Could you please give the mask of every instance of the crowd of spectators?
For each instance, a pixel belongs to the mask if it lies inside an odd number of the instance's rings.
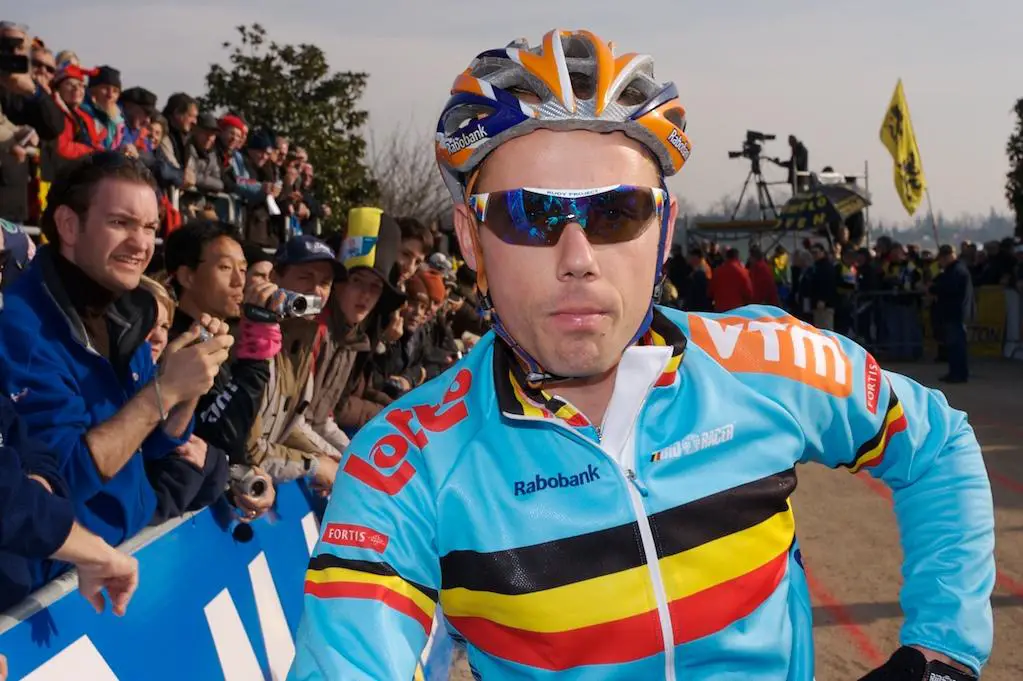
[[[966,381],[965,355],[967,342],[964,329],[975,315],[975,290],[982,286],[999,286],[1023,292],[1023,244],[1012,238],[989,242],[980,247],[966,240],[959,247],[943,244],[936,253],[881,236],[871,248],[802,239],[801,247],[791,254],[780,244],[769,256],[753,245],[744,265],[736,248],[722,250],[716,242],[706,241],[685,253],[677,246],[665,270],[671,286],[666,289],[664,301],[686,310],[724,312],[747,304],[780,305],[805,322],[852,337],[878,355],[893,360],[920,360],[924,354],[924,336],[929,333],[937,345],[937,361],[950,361],[950,372],[944,379],[954,382]]]
[[[331,210],[316,200],[314,174],[303,149],[250,125],[237,115],[205,113],[187,93],[172,94],[160,112],[156,95],[140,86],[122,90],[121,75],[114,67],[84,68],[72,52],[54,53],[21,26],[0,22],[0,34],[30,58],[31,74],[0,74],[0,201],[3,303],[0,330],[0,611],[77,563],[86,595],[94,600],[105,587],[121,613],[137,580],[131,559],[112,549],[152,525],[216,504],[233,515],[235,537],[244,541],[248,524],[273,508],[277,485],[299,480],[313,494],[328,496],[350,438],[389,403],[448,369],[487,329],[476,298],[474,275],[448,247],[448,237],[413,217],[391,215],[369,205],[350,210],[342,230],[320,240],[315,224]],[[930,253],[882,239],[874,249],[834,249],[808,240],[792,256],[780,246],[770,255],[753,247],[745,264],[735,249],[722,251],[715,243],[672,253],[662,301],[685,309],[725,311],[750,303],[782,305],[817,325],[863,336],[862,320],[878,321],[852,303],[857,292],[884,291],[916,310],[924,293],[947,297],[945,273],[968,271],[967,283],[1023,286],[1023,248],[1011,242]],[[18,225],[39,224],[40,248]],[[937,318],[955,322],[954,305],[942,304]],[[893,316],[882,333],[903,334]]]
[[[312,493],[328,496],[350,436],[393,400],[445,370],[477,341],[485,325],[475,311],[472,276],[433,246],[439,236],[414,218],[397,219],[372,206],[352,210],[347,230],[325,242],[311,235],[293,235],[271,255],[255,243],[244,242],[236,225],[213,219],[190,220],[167,236],[161,256],[154,257],[159,218],[154,176],[142,161],[116,152],[97,152],[84,157],[52,185],[41,228],[47,240],[18,281],[6,289],[0,323],[0,387],[22,426],[39,445],[19,452],[25,473],[53,469],[67,486],[52,492],[71,502],[76,520],[114,547],[146,527],[212,504],[226,504],[243,523],[261,516],[274,505],[275,485],[301,479]],[[0,607],[8,607],[69,567],[62,560],[20,560],[8,553],[0,563],[0,579],[8,578]],[[25,518],[25,531],[39,532],[33,525],[46,518]]]
[[[331,209],[315,200],[313,170],[304,151],[228,113],[215,118],[187,94],[173,94],[159,113],[155,94],[139,86],[123,90],[119,71],[109,66],[86,70],[73,53],[54,54],[22,26],[0,22],[0,35],[30,59],[30,74],[0,74],[0,201],[3,305],[0,324],[0,612],[75,565],[84,594],[99,605],[103,589],[122,613],[138,580],[135,561],[114,548],[151,526],[215,504],[227,512],[228,528],[239,541],[251,536],[251,522],[273,509],[277,485],[298,480],[312,495],[328,496],[350,437],[391,401],[443,372],[478,340],[486,325],[477,312],[473,274],[445,251],[448,238],[413,217],[391,216],[370,205],[351,210],[344,230],[318,239],[316,221]],[[39,225],[38,239],[29,238],[23,224]]]
[[[314,169],[305,149],[268,129],[254,128],[238,114],[201,111],[197,99],[186,93],[172,93],[160,109],[158,95],[142,86],[124,87],[120,70],[114,66],[87,67],[73,51],[53,52],[41,38],[32,38],[26,26],[0,21],[0,38],[14,47],[14,54],[28,59],[29,73],[4,75],[0,81],[0,219],[16,225],[38,225],[45,208],[50,184],[70,163],[97,151],[113,151],[141,160],[154,176],[159,190],[160,237],[165,237],[187,220],[205,217],[239,222],[246,238],[265,247],[275,248],[292,235],[318,232],[320,219],[331,216],[331,207],[317,199]]]

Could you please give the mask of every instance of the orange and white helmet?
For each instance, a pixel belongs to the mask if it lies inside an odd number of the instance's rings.
[[[541,45],[531,48],[523,38],[503,48],[484,51],[455,80],[437,126],[436,155],[446,183],[456,201],[464,200],[466,180],[491,150],[506,141],[539,129],[565,130],[620,131],[646,146],[658,161],[664,176],[676,174],[690,157],[691,144],[685,132],[686,118],[674,83],[661,83],[654,78],[652,56],[634,53],[615,55],[614,46],[588,31],[566,31],[555,29],[545,35]]]

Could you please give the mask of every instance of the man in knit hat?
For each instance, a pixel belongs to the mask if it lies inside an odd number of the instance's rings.
[[[89,77],[87,95],[82,107],[94,120],[101,135],[103,149],[110,150],[120,149],[124,144],[125,120],[119,103],[122,87],[120,70],[104,65],[97,68],[94,75]],[[126,149],[135,149],[130,145],[126,145]]]

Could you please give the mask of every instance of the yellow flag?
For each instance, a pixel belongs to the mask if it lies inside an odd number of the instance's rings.
[[[919,149],[916,141],[902,85],[901,78],[897,85],[880,130],[880,139],[892,156],[894,163],[894,181],[896,190],[906,210],[912,216],[923,198],[926,190],[926,182],[922,167]]]

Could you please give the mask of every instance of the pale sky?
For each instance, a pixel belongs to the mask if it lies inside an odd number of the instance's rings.
[[[1003,189],[1007,164],[1004,149],[1012,127],[1011,108],[1023,92],[1023,3],[1019,0],[879,0],[798,2],[794,0],[648,0],[642,3],[601,0],[274,0],[78,1],[60,0],[9,1],[1,18],[25,22],[54,49],[73,48],[86,64],[109,64],[120,69],[125,87],[142,84],[164,98],[174,90],[200,94],[210,62],[227,63],[221,42],[235,39],[234,25],[260,21],[280,43],[312,42],[325,50],[334,69],[368,71],[371,78],[362,104],[370,112],[370,127],[379,139],[398,127],[413,127],[429,139],[451,83],[476,53],[525,35],[534,45],[549,28],[586,28],[615,43],[619,51],[647,52],[655,56],[655,76],[678,84],[695,150],[688,164],[668,186],[697,207],[707,207],[728,193],[736,196],[749,169],[745,161],[727,159],[727,150],[739,149],[747,128],[779,135],[763,153],[787,157],[786,135],[794,133],[808,144],[812,171],[829,164],[846,173],[861,172],[867,160],[874,203],[873,220],[908,221],[892,186],[890,158],[878,139],[879,127],[898,78],[902,77],[935,210],[951,216],[967,213],[1007,212]],[[769,179],[783,179],[781,170],[765,163]]]

